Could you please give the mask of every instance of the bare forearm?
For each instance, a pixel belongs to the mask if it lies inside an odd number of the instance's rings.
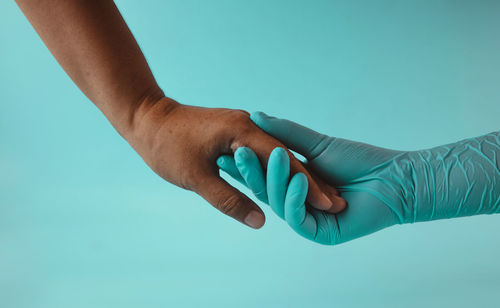
[[[66,72],[91,101],[95,103],[122,135],[131,127],[134,111],[143,100],[156,99],[163,96],[137,43],[112,0],[16,0],[19,6],[51,52]]]
[[[259,156],[264,162],[273,148],[284,146],[264,133],[251,122],[247,113],[235,110],[193,107],[179,104],[165,96],[157,84],[140,49],[112,0],[16,0],[20,7],[47,46],[60,64],[77,85],[101,110],[117,130],[130,144],[153,170],[169,182],[197,192],[221,211],[255,228],[263,225],[264,217],[260,209],[249,199],[220,178],[215,162],[220,155],[233,152],[237,147],[246,146],[256,149]],[[309,202],[319,208],[336,212],[341,208],[335,207],[301,163],[289,152],[293,164],[292,171],[308,174],[309,188]],[[346,205],[334,189],[325,185],[323,189],[328,190],[332,199],[342,208]]]

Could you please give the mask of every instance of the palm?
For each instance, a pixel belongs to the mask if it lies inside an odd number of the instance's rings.
[[[336,214],[327,213],[307,207],[311,222],[306,228],[310,228],[304,236],[319,243],[334,244],[343,242],[372,233],[383,228],[399,223],[411,221],[413,214],[408,212],[408,207],[403,196],[405,192],[400,179],[408,178],[402,173],[407,172],[407,162],[406,153],[383,149],[360,143],[341,139],[330,138],[325,144],[323,150],[308,162],[308,168],[324,177],[329,183],[336,184],[343,197],[349,205],[343,212]]]

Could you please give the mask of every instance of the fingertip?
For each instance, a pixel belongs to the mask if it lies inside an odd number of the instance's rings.
[[[277,163],[284,163],[289,164],[289,157],[286,150],[284,148],[280,147],[275,147],[277,148],[274,148],[270,155],[270,156],[269,160],[271,161],[271,159],[277,161]]]
[[[248,213],[244,220],[244,223],[248,226],[254,229],[260,229],[265,223],[265,216],[263,213],[253,210],[252,211]]]
[[[328,209],[325,211],[336,214],[344,210],[347,206],[347,201],[341,197],[339,196],[333,196],[333,202],[332,206]]]
[[[231,185],[222,178],[217,175],[211,174],[205,174],[203,180],[199,180],[199,184],[193,190],[201,196],[215,208],[224,214],[229,216],[253,228],[260,228],[263,224],[265,219],[261,210],[254,201],[253,201],[240,191]],[[248,215],[253,212],[257,214]]]
[[[300,170],[305,171],[304,174],[308,183],[309,191],[307,196],[307,200],[311,206],[317,209],[322,210],[326,210],[330,208],[333,204],[329,197],[324,193],[312,175],[304,168],[297,159],[297,163],[293,165],[292,169],[296,171]]]
[[[254,122],[256,123],[260,121],[262,119],[269,116],[263,112],[261,111],[255,111],[257,112],[252,112],[250,115],[250,119]]]
[[[221,156],[217,158],[216,162],[219,167],[222,168],[226,165],[226,159],[228,159],[224,156]]]
[[[322,188],[318,183],[316,179],[309,174],[309,178],[311,182],[309,184],[309,193],[307,199],[311,206],[319,210],[325,211],[331,208],[334,204],[330,197],[325,192],[329,192],[327,188]]]
[[[317,209],[321,210],[325,210],[325,211],[331,208],[334,204],[330,198],[318,188],[318,190],[314,191],[310,191],[310,193],[307,198],[307,199],[312,206]]]
[[[249,153],[250,149],[247,147],[241,147],[237,148],[234,154],[235,158],[235,159],[240,160],[244,160],[248,159],[249,155]]]

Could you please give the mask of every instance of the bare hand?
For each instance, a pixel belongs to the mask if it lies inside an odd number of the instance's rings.
[[[216,159],[222,154],[233,154],[238,147],[244,146],[252,148],[259,158],[263,166],[267,166],[267,160],[272,150],[277,147],[285,147],[281,143],[261,130],[251,121],[247,112],[240,110],[195,107],[180,104],[169,98],[163,97],[153,102],[145,102],[138,107],[132,122],[132,133],[125,137],[144,160],[156,173],[169,182],[197,193],[222,212],[251,227],[256,228],[263,226],[265,219],[263,212],[255,203],[220,177]],[[346,205],[335,189],[323,183],[317,178],[313,179],[302,163],[289,152],[292,175],[302,171],[308,178],[310,185],[308,200],[313,207],[335,213],[342,210]]]

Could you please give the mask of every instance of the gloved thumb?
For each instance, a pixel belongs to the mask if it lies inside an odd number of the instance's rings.
[[[250,115],[250,119],[260,128],[270,135],[282,142],[288,148],[304,156],[309,160],[312,160],[324,151],[332,139],[332,138],[317,132],[294,122],[285,119],[281,119],[269,116],[262,112],[255,112]]]
[[[332,184],[337,185],[343,185],[353,179],[366,174],[371,170],[380,166],[401,152],[381,148],[359,142],[352,141],[340,138],[332,137],[322,134],[294,122],[269,116],[262,112],[253,112],[250,117],[256,125],[267,133],[280,141],[288,147],[307,158],[309,166],[318,174]]]

